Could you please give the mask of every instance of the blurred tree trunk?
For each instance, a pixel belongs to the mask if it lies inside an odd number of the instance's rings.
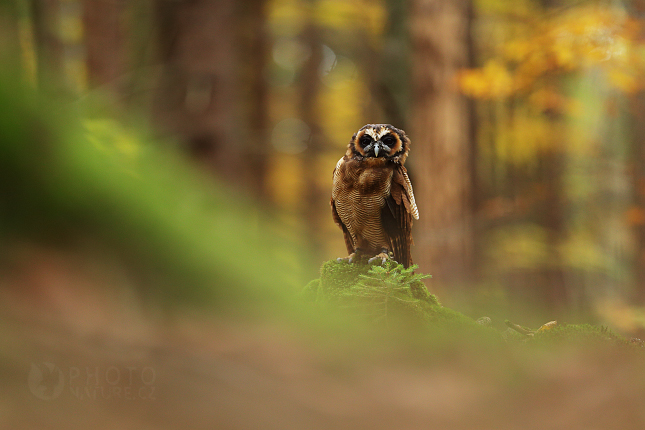
[[[566,236],[566,223],[564,209],[564,189],[563,178],[565,166],[564,156],[560,149],[565,146],[561,140],[563,135],[561,131],[562,127],[558,126],[562,119],[560,114],[550,115],[550,125],[553,131],[549,134],[553,140],[551,144],[551,149],[548,153],[541,156],[539,173],[541,182],[544,188],[544,203],[538,213],[540,223],[547,232],[546,241],[547,248],[551,258],[539,269],[537,278],[534,282],[534,287],[540,290],[541,294],[540,299],[551,309],[564,309],[570,300],[570,293],[565,282],[565,269],[559,256],[560,247]]]
[[[632,170],[633,208],[631,212],[635,215],[629,220],[634,228],[635,241],[635,248],[633,265],[634,269],[635,298],[641,303],[645,303],[645,91],[642,90],[631,96],[630,107],[633,134],[632,141],[632,157],[633,163]],[[645,17],[645,0],[635,0],[631,2],[629,12],[634,18],[642,21]],[[645,40],[645,29],[641,28],[639,39],[641,43]]]
[[[186,143],[191,153],[230,184],[248,185],[248,171],[244,162],[244,146],[240,138],[237,107],[239,98],[237,82],[238,70],[236,51],[236,29],[238,24],[235,0],[183,0],[177,1],[157,0],[155,4],[160,55],[163,69],[153,109],[159,126],[176,134],[178,138]]]
[[[307,148],[303,155],[305,177],[304,218],[307,225],[307,241],[312,252],[314,261],[322,260],[323,241],[320,233],[321,217],[329,215],[328,196],[328,188],[324,192],[320,186],[317,165],[324,143],[322,128],[319,121],[318,102],[318,97],[320,90],[320,67],[323,57],[320,30],[315,20],[313,4],[311,5],[306,25],[301,34],[301,41],[308,47],[311,54],[303,65],[299,78],[299,102],[298,106],[301,119],[310,127],[310,137]]]
[[[83,17],[87,73],[90,88],[98,86],[105,86],[118,97],[123,96],[126,89],[123,76],[127,69],[128,56],[126,43],[127,33],[125,22],[127,7],[125,0],[83,0]]]
[[[459,92],[454,81],[455,75],[461,68],[469,66],[471,45],[469,33],[473,7],[469,0],[458,0],[451,2],[436,0],[412,0],[410,7],[410,26],[413,55],[412,76],[412,112],[410,124],[410,133],[412,144],[411,158],[414,176],[414,186],[420,217],[413,230],[416,242],[413,252],[413,258],[423,271],[433,274],[433,280],[441,285],[458,283],[469,280],[473,270],[472,189],[473,183],[471,157],[471,110],[467,101]]]
[[[633,200],[633,208],[630,212],[636,214],[629,220],[634,228],[635,241],[634,266],[634,280],[636,288],[635,294],[638,301],[642,303],[645,302],[645,92],[642,91],[632,96],[631,105],[633,132],[633,140],[632,147],[633,155],[632,178]]]
[[[538,276],[534,283],[534,288],[539,289],[538,298],[552,310],[564,310],[569,303],[571,295],[565,282],[566,268],[562,266],[562,262],[559,256],[560,246],[565,239],[566,225],[564,206],[564,188],[563,177],[565,169],[565,161],[562,149],[566,146],[562,132],[563,114],[559,111],[547,109],[544,113],[548,119],[548,125],[551,129],[549,135],[551,139],[549,152],[541,156],[538,175],[545,192],[545,200],[538,215],[540,223],[547,233],[546,241],[547,249],[551,257],[538,271]],[[540,2],[545,10],[553,9],[562,5],[562,0],[541,0]]]
[[[243,2],[232,0],[181,0],[177,1],[155,0],[159,54],[163,69],[153,109],[159,126],[176,134],[180,140],[186,142],[189,152],[230,185],[250,191],[261,197],[267,197],[266,183],[268,148],[268,89],[266,79],[266,68],[270,45],[266,23],[266,0],[254,0]]]
[[[404,130],[408,128],[407,118],[410,95],[410,50],[408,34],[408,17],[407,4],[405,0],[386,0],[385,5],[388,19],[380,51],[376,52],[368,42],[362,50],[363,54],[362,64],[369,80],[370,90],[376,103],[370,103],[365,107],[368,118],[376,118],[378,113],[382,112],[386,122]],[[362,40],[369,40],[369,35],[365,34]],[[375,112],[376,105],[380,108],[379,112]],[[377,120],[370,120],[371,123]],[[396,67],[391,66],[396,63]]]
[[[4,61],[8,64],[13,64],[18,65],[21,61],[21,57],[24,59],[27,53],[21,52],[20,33],[20,29],[18,23],[21,15],[26,15],[27,5],[23,4],[17,4],[14,2],[0,2],[0,61]]]
[[[59,22],[60,18],[60,5],[59,0],[32,0],[31,5],[32,11],[37,61],[36,69],[37,73],[37,81],[40,89],[52,94],[59,95],[64,91],[62,77],[64,68],[63,51],[63,45],[58,33]]]
[[[267,188],[267,181],[269,146],[269,92],[266,74],[271,44],[270,36],[267,26],[267,0],[248,0],[238,4],[239,12],[241,19],[240,27],[241,53],[240,63],[244,68],[244,80],[247,84],[239,86],[247,91],[242,94],[243,104],[246,109],[244,113],[246,133],[240,133],[248,144],[247,159],[249,166],[250,184],[255,194],[264,200],[268,200],[270,194]]]

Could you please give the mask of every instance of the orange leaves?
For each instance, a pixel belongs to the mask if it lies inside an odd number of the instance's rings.
[[[575,7],[559,15],[526,16],[524,21],[507,23],[507,28],[493,55],[483,67],[462,72],[458,78],[460,88],[466,95],[483,99],[499,99],[514,95],[526,96],[538,89],[545,78],[595,68],[603,71],[608,85],[623,93],[631,93],[642,89],[641,82],[645,73],[645,57],[642,53],[645,45],[639,37],[644,23],[626,17],[622,9],[613,7]],[[563,104],[552,97],[547,101],[542,94],[536,98],[548,104]]]

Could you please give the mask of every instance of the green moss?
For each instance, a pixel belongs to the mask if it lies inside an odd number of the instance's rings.
[[[315,297],[316,302],[324,306],[336,306],[344,308],[377,321],[389,322],[393,319],[411,319],[423,324],[479,327],[474,320],[460,313],[442,306],[434,294],[429,293],[422,280],[431,276],[414,273],[416,266],[405,269],[402,265],[389,261],[382,266],[373,266],[333,261],[324,262],[321,268],[321,277],[308,283],[303,292],[306,297]]]
[[[331,260],[323,264],[320,271],[320,286],[318,292],[318,296],[320,300],[328,300],[341,295],[353,286],[359,281],[360,274],[366,274],[368,267],[363,265],[355,264],[351,264],[344,262],[338,262]]]
[[[623,337],[613,332],[606,327],[602,326],[596,326],[588,324],[560,324],[548,330],[540,331],[536,332],[533,339],[537,342],[578,342],[594,344],[595,343],[610,343],[628,346],[630,342]]]
[[[448,334],[447,339],[454,339],[458,333],[468,333],[490,345],[503,339],[508,343],[524,343],[538,345],[546,345],[556,343],[583,343],[630,346],[630,342],[605,327],[586,324],[563,324],[549,323],[536,330],[505,321],[509,328],[503,333],[490,327],[491,323],[489,318],[481,318],[479,322],[456,311],[442,306],[434,295],[429,293],[422,280],[430,276],[414,273],[416,266],[407,269],[389,260],[384,266],[371,266],[363,264],[350,264],[346,262],[328,261],[321,266],[320,278],[310,281],[301,293],[304,298],[321,306],[340,308],[347,312],[362,316],[375,323],[389,325],[393,322],[412,321],[414,327],[433,329],[425,332],[443,335]]]

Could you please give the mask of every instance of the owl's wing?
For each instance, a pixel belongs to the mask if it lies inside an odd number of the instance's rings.
[[[337,212],[335,204],[333,197],[330,202],[332,210],[332,215],[334,220],[336,224],[340,226],[343,232],[346,246],[348,254],[355,252],[355,247],[353,243],[352,238],[347,228],[340,218]]]
[[[394,258],[399,263],[408,268],[412,263],[410,248],[412,241],[411,230],[413,219],[418,219],[419,215],[410,181],[407,175],[406,169],[402,166],[398,166],[393,173],[390,195],[386,197],[386,204],[383,208],[381,214],[382,223],[385,230],[389,237]]]
[[[334,196],[334,191],[332,192],[332,197],[330,201],[332,212],[333,219],[336,224],[342,229],[347,250],[349,255],[355,251],[355,246],[353,242],[350,234],[346,225],[342,221],[338,213],[335,205]],[[339,178],[340,172],[340,168],[344,161],[344,157],[338,161],[336,166],[333,172],[333,179],[334,189],[335,190],[337,182],[341,179]]]

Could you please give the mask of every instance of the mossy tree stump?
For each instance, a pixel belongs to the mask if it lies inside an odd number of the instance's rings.
[[[603,343],[623,346],[627,345],[641,347],[643,343],[637,339],[628,340],[605,327],[586,324],[558,324],[554,321],[535,330],[523,327],[507,322],[508,330],[503,333],[490,327],[490,319],[484,317],[477,321],[456,311],[442,306],[436,296],[428,292],[423,280],[431,276],[414,273],[416,265],[407,269],[393,261],[388,261],[382,266],[372,266],[364,264],[330,260],[322,264],[320,271],[320,278],[310,281],[303,290],[303,296],[308,302],[313,302],[322,307],[341,308],[349,313],[363,316],[376,323],[388,325],[392,320],[401,321],[412,321],[420,327],[459,331],[464,329],[509,342],[528,342],[538,344],[561,342]]]
[[[415,274],[416,265],[407,269],[393,261],[387,261],[383,266],[348,263],[344,261],[339,262],[332,260],[321,265],[320,278],[308,282],[303,294],[308,300],[324,306],[335,306],[344,308],[377,321],[388,321],[392,319],[411,318],[416,321],[428,323],[448,323],[454,325],[477,325],[474,320],[460,313],[441,306],[436,296],[428,292],[423,280],[431,275]]]

